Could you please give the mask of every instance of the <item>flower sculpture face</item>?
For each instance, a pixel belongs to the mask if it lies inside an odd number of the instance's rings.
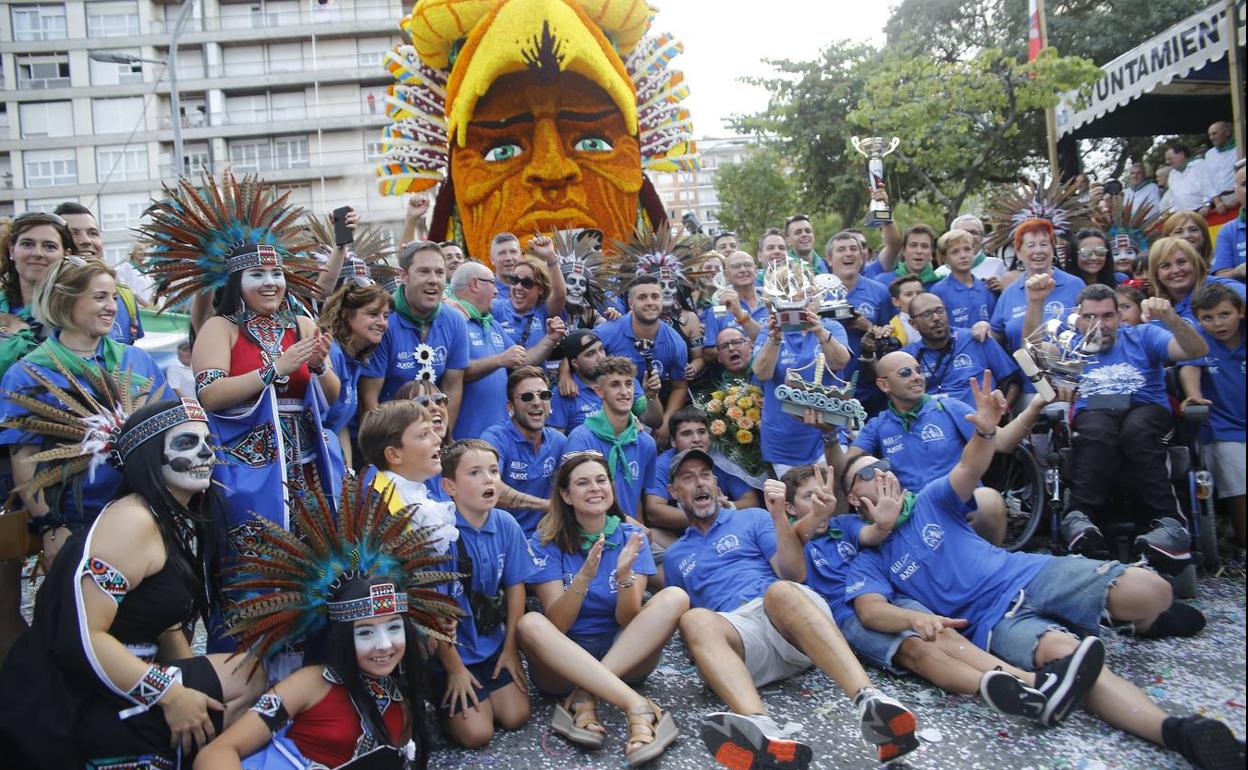
[[[573,73],[559,73],[545,82],[541,72],[525,72],[501,77],[478,103],[463,147],[451,146],[450,168],[455,184],[455,200],[471,254],[488,254],[492,234],[504,231],[531,234],[574,228],[596,228],[608,239],[626,240],[633,232],[638,196],[643,181],[638,138],[629,135],[623,114],[606,93],[589,80]]]

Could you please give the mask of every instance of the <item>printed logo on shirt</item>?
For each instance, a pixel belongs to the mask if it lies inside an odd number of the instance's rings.
[[[797,363],[796,353],[786,349],[780,355],[778,363],[782,365],[791,366]]]
[[[696,567],[697,565],[696,556],[690,555],[681,560],[678,565],[679,571],[683,579],[687,577]]]
[[[848,562],[853,560],[856,556],[858,551],[854,544],[846,540],[842,539],[837,542],[837,550],[843,561]]]
[[[893,562],[890,568],[892,573],[898,576],[899,579],[905,581],[915,573],[922,566],[917,562],[913,560],[909,552],[908,552]]]
[[[1063,302],[1059,300],[1053,300],[1046,303],[1044,307],[1044,311],[1046,316],[1055,318],[1062,316],[1065,312],[1065,306]],[[1025,306],[1023,309],[1025,315]]]
[[[877,311],[877,307],[875,304],[868,302],[861,302],[856,309],[860,314],[868,318],[873,318]]]
[[[508,465],[508,475],[511,480],[518,481],[523,481],[528,480],[527,463],[519,460],[511,460]]]
[[[866,582],[865,579],[860,579],[852,583],[846,585],[845,590],[847,595],[863,588]]]
[[[904,449],[904,445],[900,436],[885,436],[883,442],[884,450],[885,454],[890,454],[895,453]]]
[[[608,582],[610,593],[618,593],[617,574],[617,570],[612,569],[608,577]]]
[[[494,345],[498,347],[502,347],[504,343],[503,338],[498,332],[492,330],[491,334],[491,338]]]
[[[640,471],[639,464],[635,461],[630,461],[628,465],[631,477],[635,479],[640,479]]]
[[[956,356],[952,365],[954,369],[968,369],[973,366],[973,362],[970,356],[964,353]]]
[[[497,579],[501,582],[503,576],[506,560],[506,553],[499,553],[497,560],[498,564],[497,573]]]
[[[730,534],[721,538],[714,543],[714,547],[717,553],[722,555],[732,550],[740,548],[740,539],[734,534]]]
[[[1134,366],[1126,362],[1100,367],[1091,371],[1085,371],[1081,378],[1078,391],[1081,396],[1134,394],[1145,387],[1145,376]]]
[[[549,477],[556,471],[556,463],[554,457],[548,457],[543,461],[542,472],[543,477]]]
[[[939,524],[931,523],[925,526],[922,531],[922,538],[925,544],[932,550],[937,550],[943,542],[944,536],[944,530]]]
[[[545,568],[548,563],[548,559],[546,555],[533,552],[530,548],[530,555],[534,565],[539,569]],[[565,574],[565,584],[567,577]]]
[[[464,591],[463,590],[462,581],[458,580],[449,581],[450,595],[454,598],[456,598],[463,595]]]
[[[937,424],[930,423],[923,425],[919,433],[920,437],[924,442],[938,441],[946,439],[944,432]]]
[[[812,563],[817,567],[827,567],[829,564],[822,554],[822,552],[816,549],[812,549],[813,554],[812,559]]]

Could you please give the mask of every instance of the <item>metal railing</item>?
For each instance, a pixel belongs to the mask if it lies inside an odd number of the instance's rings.
[[[379,159],[363,149],[342,150],[311,152],[305,157],[278,156],[233,160],[217,160],[210,165],[210,170],[218,170],[227,166],[239,174],[255,172],[265,173],[272,172],[306,170],[313,172],[323,169],[345,166],[358,166],[362,172],[369,172]],[[171,179],[176,173],[176,164],[169,162],[159,164],[159,173],[163,179]],[[197,164],[183,169],[184,174],[198,175],[201,167]]]
[[[372,21],[397,23],[404,14],[403,3],[393,0],[375,0],[371,2],[361,2],[350,8],[328,6],[318,6],[312,9],[303,8],[298,11],[258,11],[253,13],[188,19],[183,31],[212,31],[266,28],[270,29],[301,25],[336,23],[352,21]],[[173,20],[154,20],[148,25],[151,34],[167,34],[172,30]]]
[[[71,86],[71,80],[67,75],[66,77],[46,78],[25,78],[19,77],[17,81],[17,90],[53,89],[51,88],[67,88]]]

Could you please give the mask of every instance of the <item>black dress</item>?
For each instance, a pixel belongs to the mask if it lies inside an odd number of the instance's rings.
[[[93,583],[79,579],[87,565],[93,528],[72,535],[56,558],[37,595],[32,628],[13,647],[0,674],[0,768],[54,769],[115,767],[119,770],[161,770],[191,766],[190,757],[181,758],[170,746],[171,735],[159,704],[122,718],[121,713],[135,709],[136,701],[117,692],[96,660],[89,638],[82,592],[103,590]],[[169,553],[163,567],[122,597],[109,633],[146,661],[154,661],[158,637],[172,626],[190,627],[196,618],[194,589],[174,565],[180,555]],[[211,663],[203,657],[161,662],[181,669],[183,685],[222,701],[221,685]],[[218,733],[223,729],[221,712],[209,711]],[[124,690],[132,683],[118,683]]]

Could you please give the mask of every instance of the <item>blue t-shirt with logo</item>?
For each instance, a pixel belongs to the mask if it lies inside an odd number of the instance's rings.
[[[465,382],[460,411],[452,434],[455,440],[481,437],[486,430],[508,419],[507,411],[506,388],[508,373],[506,368],[500,367],[471,382]],[[491,323],[487,330],[481,322],[469,320],[466,327],[469,341],[469,362],[501,354],[515,342],[497,322]]]
[[[1228,270],[1245,264],[1246,254],[1246,226],[1243,211],[1240,216],[1231,222],[1226,223],[1219,229],[1214,248],[1212,262],[1209,272],[1211,275],[1223,270]]]
[[[813,463],[823,454],[823,432],[816,427],[804,425],[800,417],[784,412],[775,394],[776,388],[783,384],[789,370],[798,369],[805,381],[814,381],[815,377],[813,364],[821,349],[815,334],[806,332],[789,332],[783,334],[777,361],[771,379],[761,382],[764,398],[760,427],[762,456],[765,461],[787,465],[800,465]],[[847,345],[847,334],[839,322],[822,318],[822,324],[841,345]],[[769,340],[769,335],[760,333],[755,343],[753,354],[756,358]],[[821,381],[828,384],[830,378],[823,371]]]
[[[950,274],[934,284],[929,290],[943,300],[948,316],[950,326],[971,328],[975,323],[982,321],[990,321],[998,299],[982,279],[974,278],[971,286],[967,287]]]
[[[567,633],[571,637],[585,638],[620,630],[615,617],[618,595],[618,588],[616,579],[618,560],[622,549],[632,535],[642,530],[623,521],[613,534],[607,538],[598,570],[590,583],[582,600],[580,612]],[[573,578],[585,563],[587,550],[574,553],[566,553],[553,542],[542,544],[537,536],[533,535],[528,543],[536,570],[528,580],[531,585],[560,580],[564,590],[568,590]],[[632,572],[636,575],[647,576],[656,574],[656,567],[647,539],[643,538],[641,549],[634,561]]]
[[[1130,405],[1156,404],[1169,410],[1169,401],[1164,380],[1164,368],[1169,359],[1168,346],[1173,337],[1170,331],[1158,323],[1147,323],[1133,326],[1120,326],[1113,347],[1108,351],[1102,351],[1093,355],[1085,366],[1079,379],[1078,394],[1074,407],[1076,413],[1088,407],[1088,397],[1130,394]]]
[[[968,404],[975,403],[970,384],[971,377],[980,379],[985,369],[992,370],[995,387],[1002,387],[1006,380],[1019,374],[1019,369],[1012,357],[1008,355],[998,342],[990,337],[981,342],[975,340],[968,328],[954,328],[950,330],[951,339],[949,345],[941,352],[927,347],[920,338],[902,349],[915,358],[926,379],[927,393],[934,395],[946,395]]]
[[[716,466],[714,470],[720,492],[730,500],[736,500],[754,489],[748,483]],[[666,488],[670,481],[670,468],[672,460],[676,453],[675,448],[671,448],[658,455],[655,466],[656,482],[656,488],[662,487],[664,491],[661,496],[670,503],[672,502]]]
[[[617,473],[614,467],[610,467],[617,504],[622,512],[639,520],[641,516],[643,494],[666,496],[666,488],[657,484],[655,474],[656,445],[654,439],[648,434],[639,430],[637,440],[623,448],[630,473]],[[588,427],[582,424],[570,433],[563,451],[564,458],[576,452],[590,450],[599,452],[610,462],[611,444],[595,435]]]
[[[807,567],[807,585],[825,599],[839,627],[854,613],[854,608],[845,601],[845,588],[851,564],[858,554],[860,533],[866,522],[858,516],[850,514],[841,514],[829,520],[827,533],[813,536],[806,546],[805,551]]]
[[[969,620],[969,626],[962,632],[978,646],[986,650],[989,632],[1002,618],[1019,593],[1054,556],[1021,552],[1010,553],[987,542],[972,530],[965,517],[972,509],[955,492],[946,477],[934,481],[918,493],[910,518],[895,530],[878,548],[863,549],[850,565],[844,597],[850,606],[857,596],[877,593],[888,599],[899,593],[918,601],[938,615]]]
[[[912,490],[921,489],[931,481],[946,475],[958,462],[975,429],[965,417],[975,411],[963,402],[949,398],[927,396],[918,408],[916,418],[900,416],[891,406],[866,422],[852,446],[881,459],[887,459],[903,487]]]
[[[1195,313],[1191,306],[1192,295],[1196,292],[1192,291],[1174,305],[1175,312],[1195,327],[1199,328],[1199,323]],[[1237,294],[1242,303],[1246,300],[1245,286],[1243,282],[1226,277],[1210,275],[1205,279],[1205,283],[1225,285]]]
[[[896,313],[896,308],[892,303],[888,288],[878,281],[865,277],[860,277],[846,298],[850,305],[861,315],[877,326],[886,326]],[[841,376],[848,381],[861,368],[858,359],[861,352],[861,340],[865,333],[846,325],[847,346],[851,353],[851,357]],[[878,391],[873,378],[860,378],[856,385],[856,395],[860,400]]]
[[[703,336],[703,348],[716,348],[719,333],[725,329],[736,329],[746,333],[744,328],[737,321],[731,312],[725,310],[720,314],[715,314],[713,305],[703,309],[701,313],[701,319],[704,331]],[[750,307],[747,301],[742,297],[741,304],[751,318],[758,323],[765,329],[768,322],[769,310],[766,304],[760,298],[754,307]]]
[[[456,526],[472,565],[471,590],[491,597],[501,590],[519,583],[527,583],[535,569],[524,534],[519,525],[508,512],[495,508],[489,514],[480,530],[471,526],[457,509]],[[468,595],[464,590],[462,580],[454,580],[449,584],[451,596],[457,601],[464,614],[459,618],[456,637],[458,651],[464,664],[469,666],[487,660],[501,648],[506,634],[504,622],[492,634],[478,636]],[[456,571],[458,545],[453,543],[447,569]]]
[[[1209,421],[1206,426],[1206,435],[1216,441],[1246,442],[1246,390],[1244,329],[1241,324],[1240,343],[1234,350],[1200,329],[1209,347],[1208,355],[1200,359],[1185,361],[1181,364],[1201,367],[1201,389],[1203,397],[1211,401]]]
[[[416,355],[417,346],[422,342],[420,329],[416,323],[396,312],[390,315],[386,333],[360,375],[366,378],[385,378],[377,402],[382,403],[393,399],[394,393],[403,385],[417,378],[422,366]],[[468,366],[468,337],[464,315],[458,311],[441,303],[423,341],[433,349],[431,363],[436,380],[440,383],[446,370],[462,370]]]
[[[539,343],[545,335],[545,326],[548,315],[545,302],[540,301],[528,311],[522,314],[516,311],[507,295],[501,295],[492,302],[491,313],[496,323],[500,325],[515,342],[529,349]]]
[[[720,612],[729,612],[763,595],[769,586],[779,579],[769,561],[777,549],[774,523],[769,513],[759,508],[721,509],[705,535],[692,527],[687,528],[684,534],[668,548],[664,556],[664,577],[667,585],[680,587],[688,593],[692,606]]]
[[[1027,276],[1023,275],[1004,289],[992,314],[990,321],[993,332],[1004,335],[1007,341],[1006,347],[1008,351],[1013,352],[1021,347],[1023,322],[1027,306],[1025,285]],[[1074,310],[1078,294],[1086,285],[1082,279],[1056,268],[1051,272],[1056,285],[1045,300],[1043,320],[1059,319],[1065,321],[1068,314]],[[1028,392],[1035,392],[1028,380],[1024,385]]]
[[[589,415],[601,408],[601,400],[591,385],[587,383],[575,372],[571,372],[572,378],[578,389],[577,396],[565,397],[556,388],[554,391],[548,424],[563,431],[568,432],[580,426]]]
[[[689,361],[688,348],[680,334],[666,322],[659,322],[652,354],[654,366],[663,381],[685,381],[685,369]],[[597,327],[595,331],[609,355],[629,358],[636,365],[638,383],[642,383],[646,372],[646,363],[636,344],[637,340],[632,324],[634,315],[630,312],[619,318]]]
[[[533,445],[520,431],[512,419],[486,429],[481,438],[499,451],[499,463],[501,478],[508,486],[522,493],[545,499],[550,497],[554,476],[563,453],[567,438],[557,430],[549,427],[543,428],[540,448],[535,449]],[[527,535],[531,535],[545,511],[533,509],[509,509]]]

